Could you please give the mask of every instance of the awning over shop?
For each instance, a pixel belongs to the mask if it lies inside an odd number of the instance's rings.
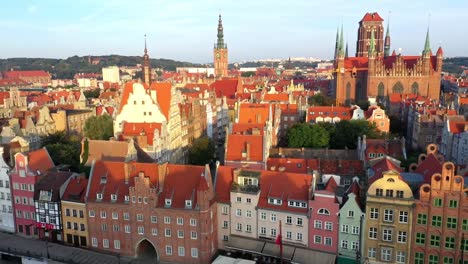
[[[237,249],[240,250],[254,253],[261,254],[262,251],[265,244],[265,243],[266,242],[253,239],[245,238],[237,236],[230,236],[229,240],[226,245],[227,248]]]
[[[236,236],[230,236],[229,240],[226,245],[226,248],[248,252],[266,256],[279,258],[280,253],[279,247],[277,244],[270,242]],[[310,263],[331,264],[335,263],[336,256],[333,254],[321,252],[316,251],[305,248],[299,247],[295,247],[292,245],[286,245],[286,243],[283,247],[283,259],[289,260],[293,263],[304,264]]]
[[[356,264],[358,263],[354,257],[354,259],[352,258],[342,256],[338,256],[338,262],[336,263],[341,264]]]
[[[330,264],[334,264],[336,256],[332,254],[321,252],[311,250],[303,248],[296,248],[292,262],[295,263],[311,263]]]

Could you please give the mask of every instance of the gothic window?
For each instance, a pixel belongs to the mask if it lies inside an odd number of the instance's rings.
[[[350,103],[351,91],[351,84],[348,82],[346,86],[345,95],[345,104],[349,104]]]
[[[380,82],[377,89],[377,95],[379,99],[383,99],[383,98],[385,95],[385,88],[383,83],[381,82]]]
[[[401,82],[397,82],[393,87],[392,91],[394,92],[392,93],[397,93],[402,94],[404,90],[404,88]]]
[[[415,94],[419,94],[419,84],[416,82],[414,82],[411,87],[412,93]]]

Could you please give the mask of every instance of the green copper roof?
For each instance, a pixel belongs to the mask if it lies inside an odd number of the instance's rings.
[[[423,54],[430,54],[431,52],[430,46],[429,33],[429,29],[428,27],[426,37],[425,44],[423,52]]]

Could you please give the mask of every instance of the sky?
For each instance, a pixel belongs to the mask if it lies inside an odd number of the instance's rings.
[[[24,57],[65,58],[76,55],[142,55],[144,47],[144,37],[146,33],[149,55],[153,58],[163,58],[200,63],[212,62],[213,58],[213,45],[216,40],[218,15],[222,12],[225,40],[228,46],[230,62],[273,58],[308,57],[331,59],[333,55],[337,27],[343,25],[345,38],[349,43],[350,55],[355,53],[358,23],[366,12],[378,12],[385,20],[384,27],[390,17],[391,49],[401,50],[403,55],[419,55],[423,49],[426,32],[429,26],[431,46],[434,53],[441,44],[445,57],[468,56],[468,30],[465,25],[468,14],[468,0],[436,0],[308,0],[127,0],[17,0],[2,2],[0,58]]]

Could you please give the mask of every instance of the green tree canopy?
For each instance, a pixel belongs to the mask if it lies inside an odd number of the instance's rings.
[[[91,139],[96,140],[109,140],[113,135],[113,119],[108,115],[103,115],[101,116],[94,116],[86,120],[84,131],[85,136]]]
[[[81,145],[79,137],[73,135],[69,135],[63,131],[61,131],[41,138],[41,147],[46,147],[55,165],[70,165],[72,171],[80,172],[80,165],[79,163],[80,159]]]
[[[288,146],[295,148],[303,147],[310,148],[320,148],[327,147],[329,143],[329,135],[327,131],[322,127],[318,125],[312,125],[305,123],[299,123],[290,128],[287,133],[288,141]]]
[[[308,100],[308,104],[311,106],[330,106],[335,103],[335,101],[329,97],[326,96],[320,93],[318,93],[314,95],[309,97]]]
[[[99,98],[100,94],[100,90],[101,89],[97,88],[96,89],[84,91],[83,94],[84,94],[86,98]]]
[[[205,136],[204,136],[193,141],[192,145],[189,149],[189,164],[196,165],[204,165],[209,163],[213,159],[215,151],[215,147],[213,142],[209,137]]]
[[[331,135],[330,142],[330,147],[334,149],[342,149],[344,148],[355,149],[357,146],[358,137],[362,137],[364,134],[369,138],[381,138],[385,136],[377,130],[376,125],[365,120],[342,120],[336,124],[335,128],[335,132]]]

